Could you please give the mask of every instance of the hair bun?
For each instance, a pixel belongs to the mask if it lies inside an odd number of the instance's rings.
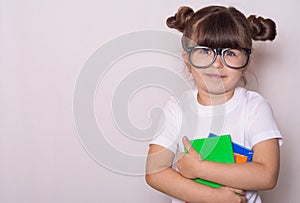
[[[251,28],[252,32],[252,39],[255,40],[265,41],[266,40],[274,40],[277,33],[276,32],[276,25],[274,21],[270,19],[266,19],[261,17],[257,17],[254,15],[252,15],[247,18]]]
[[[173,16],[169,17],[166,22],[166,23],[169,28],[173,28],[179,30],[177,31],[183,32],[187,24],[187,23],[191,18],[194,14],[194,10],[188,7],[184,6],[179,8],[177,13]]]

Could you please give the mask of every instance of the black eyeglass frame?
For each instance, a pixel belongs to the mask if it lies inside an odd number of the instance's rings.
[[[239,69],[244,68],[248,64],[251,53],[252,52],[251,49],[247,48],[212,48],[204,46],[193,46],[195,47],[190,47],[186,48],[186,52],[188,53],[188,59],[190,64],[196,68],[200,68],[200,69],[204,68],[208,68],[209,67],[216,61],[217,55],[220,55],[222,61],[227,67],[235,69]],[[198,66],[194,65],[191,61],[191,53],[194,49],[198,49],[196,48],[202,48],[209,49],[213,50],[214,54],[214,57],[212,61],[209,65],[205,66]],[[245,51],[247,55],[247,59],[244,65],[240,67],[236,67],[228,65],[224,59],[224,52],[225,52],[231,49],[243,50]]]

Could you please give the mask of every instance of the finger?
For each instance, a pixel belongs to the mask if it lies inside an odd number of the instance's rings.
[[[242,196],[240,197],[242,201],[240,202],[244,203],[247,203],[248,202],[246,197]]]
[[[243,190],[237,189],[233,189],[233,193],[234,191],[235,193],[240,195],[243,196],[245,195],[245,192]]]
[[[182,141],[184,146],[188,152],[189,153],[192,149],[193,151],[193,149],[188,138],[185,136],[183,136]]]
[[[224,187],[237,194],[244,196],[245,195],[245,191],[242,191],[244,190],[234,188],[223,186]]]

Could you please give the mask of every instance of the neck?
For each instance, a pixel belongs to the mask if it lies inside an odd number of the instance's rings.
[[[228,101],[232,98],[234,94],[234,90],[228,91],[229,92],[217,93],[213,93],[205,91],[200,91],[198,90],[197,100],[201,105],[208,106],[218,105],[223,104]]]

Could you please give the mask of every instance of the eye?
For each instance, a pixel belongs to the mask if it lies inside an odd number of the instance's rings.
[[[226,56],[233,57],[237,56],[237,51],[239,50],[230,50],[232,49],[228,50],[223,54]]]
[[[212,50],[208,48],[198,48],[197,51],[199,54],[206,55],[210,55],[212,52]]]

